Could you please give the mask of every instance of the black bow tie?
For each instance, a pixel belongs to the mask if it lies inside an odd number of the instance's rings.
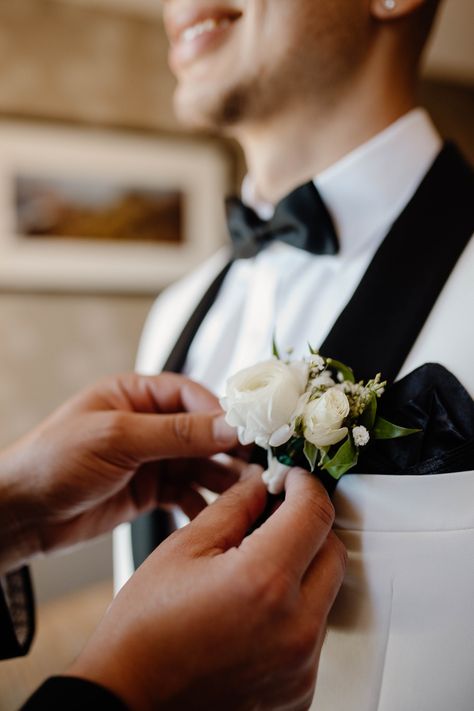
[[[278,203],[272,218],[267,221],[263,220],[250,208],[245,206],[239,198],[226,199],[227,222],[234,246],[235,258],[249,258],[254,256],[270,242],[276,239],[314,254],[336,254],[340,248],[332,219],[314,183],[310,182],[298,188]]]

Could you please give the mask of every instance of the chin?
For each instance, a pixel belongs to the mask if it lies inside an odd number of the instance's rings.
[[[213,129],[216,127],[213,118],[213,113],[208,106],[208,102],[202,101],[199,95],[194,91],[178,88],[174,97],[174,110],[178,120],[184,127],[195,129]]]
[[[182,85],[177,88],[174,99],[174,108],[178,119],[184,126],[197,129],[224,131],[240,124],[244,121],[248,111],[248,93],[246,87],[226,87],[218,91],[215,86],[198,87],[195,83],[192,87]]]

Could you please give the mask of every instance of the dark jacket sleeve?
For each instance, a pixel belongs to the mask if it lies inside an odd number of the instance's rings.
[[[21,711],[84,711],[85,709],[105,711],[128,711],[128,707],[123,704],[116,696],[106,689],[92,682],[74,677],[60,676],[48,679],[33,695],[22,708]]]
[[[6,659],[26,655],[29,651],[35,630],[35,617],[34,598],[29,569],[25,567],[6,575],[0,579],[0,659]]]

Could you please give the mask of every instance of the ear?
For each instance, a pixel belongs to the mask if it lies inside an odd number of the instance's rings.
[[[373,17],[378,20],[383,21],[400,18],[409,14],[426,4],[426,0],[370,0],[370,10]]]

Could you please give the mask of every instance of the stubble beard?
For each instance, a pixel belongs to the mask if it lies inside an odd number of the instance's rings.
[[[219,92],[211,91],[196,91],[192,93],[179,87],[176,92],[174,102],[175,112],[179,121],[185,126],[194,129],[228,133],[232,133],[232,129],[246,122],[264,117],[268,110],[266,98],[258,79],[254,78],[249,78],[223,88]]]
[[[275,71],[257,74],[221,88],[220,92],[210,89],[189,91],[188,87],[177,89],[174,102],[175,112],[179,121],[188,128],[215,132],[237,137],[241,129],[249,125],[258,125],[263,126],[273,118],[292,107],[296,110],[302,101],[313,103],[316,111],[322,112],[335,101],[335,97],[341,88],[341,84],[327,70],[317,78],[317,72],[309,73],[307,66],[300,66],[297,61]]]

